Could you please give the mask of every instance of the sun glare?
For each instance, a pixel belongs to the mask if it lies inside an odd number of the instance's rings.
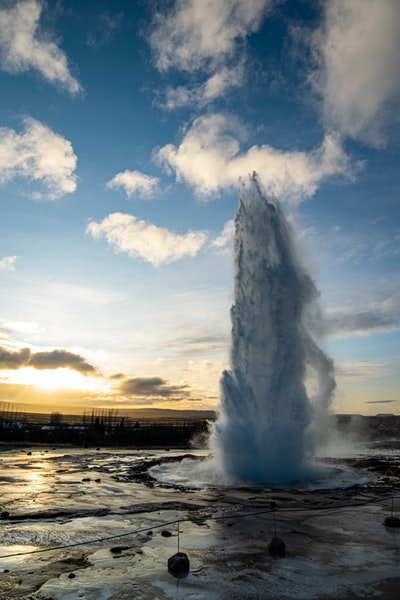
[[[77,390],[90,389],[94,387],[93,382],[79,373],[68,368],[48,369],[39,370],[28,367],[18,371],[13,374],[12,381],[14,383],[25,385],[29,385],[44,389],[72,389]]]

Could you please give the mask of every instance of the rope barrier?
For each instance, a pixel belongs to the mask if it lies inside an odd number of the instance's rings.
[[[180,518],[175,520],[161,523],[154,525],[123,533],[110,536],[106,536],[87,541],[38,549],[24,552],[4,555],[0,555],[0,560],[7,558],[12,558],[40,553],[49,552],[87,545],[95,544],[130,536],[167,526],[178,524],[178,538],[179,536],[179,524],[183,522],[192,522],[192,518]],[[321,506],[309,508],[305,507],[294,507],[280,508],[279,512],[312,512],[320,510],[336,510],[358,506],[364,506],[368,504],[382,504],[386,501],[394,498],[390,496],[379,501],[373,500],[357,503],[342,504],[333,506]],[[215,521],[227,519],[235,519],[246,518],[252,516],[259,516],[272,513],[274,514],[278,512],[275,506],[267,510],[259,511],[253,511],[248,513],[223,515],[204,517],[199,517],[204,521]]]

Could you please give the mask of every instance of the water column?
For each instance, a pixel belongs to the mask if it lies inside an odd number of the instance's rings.
[[[239,207],[235,219],[234,264],[234,304],[231,309],[232,334],[230,368],[222,374],[220,415],[214,430],[214,450],[223,471],[230,480],[264,484],[268,483],[285,484],[312,477],[313,471],[313,446],[310,431],[315,414],[328,407],[334,386],[331,361],[327,359],[311,337],[306,326],[308,310],[317,297],[315,285],[296,255],[291,229],[276,200],[267,198],[261,191],[257,176],[254,174],[242,183]],[[320,407],[315,407],[308,396],[305,384],[306,370],[309,365],[317,369],[321,393],[315,395]]]

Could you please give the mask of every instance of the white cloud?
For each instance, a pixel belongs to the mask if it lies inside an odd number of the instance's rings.
[[[0,270],[5,270],[3,271],[10,270],[14,270],[14,266],[17,258],[17,256],[7,256],[0,259]]]
[[[24,122],[25,131],[20,133],[8,128],[0,128],[0,184],[5,183],[16,177],[22,177],[41,184],[47,189],[46,193],[34,193],[35,197],[39,198],[43,197],[54,201],[65,194],[74,192],[77,185],[75,171],[77,159],[70,142],[41,123],[31,118],[26,118]]]
[[[126,253],[133,258],[139,257],[157,267],[164,263],[171,263],[188,256],[195,256],[205,244],[206,236],[205,232],[190,232],[184,235],[174,233],[165,228],[158,227],[150,223],[138,219],[132,215],[120,213],[113,213],[104,218],[100,223],[90,222],[86,231],[95,238],[105,237],[108,243],[116,253]]]
[[[235,120],[220,114],[213,114],[197,118],[189,129],[178,147],[168,144],[158,151],[155,158],[165,167],[174,171],[178,180],[186,181],[189,185],[193,186],[198,194],[205,197],[219,193],[220,189],[237,186],[239,178],[256,171],[267,192],[287,201],[295,203],[313,195],[323,180],[337,174],[350,176],[349,160],[341,146],[339,137],[332,134],[326,135],[321,146],[309,153],[298,151],[279,151],[267,145],[250,147],[246,152],[240,153],[239,139],[242,134],[242,130]]]
[[[106,187],[109,189],[122,188],[130,198],[134,193],[143,198],[150,198],[157,189],[159,181],[157,177],[152,177],[137,171],[133,171],[125,170],[125,171],[117,174],[113,179],[108,182]]]
[[[385,126],[398,118],[400,93],[400,2],[396,0],[331,0],[324,3],[325,11],[325,21],[314,37],[314,47],[319,65],[319,70],[313,74],[313,80],[323,99],[324,114],[328,126],[336,128],[343,134],[366,141],[374,145],[382,144]]]
[[[14,332],[26,334],[32,334],[41,333],[46,330],[37,323],[38,322],[32,321],[14,321],[10,320],[8,321],[3,321],[3,325],[8,329]]]
[[[242,85],[245,75],[246,54],[244,44],[246,37],[259,30],[264,17],[281,0],[221,0],[217,3],[213,0],[176,0],[165,13],[158,12],[153,19],[153,29],[148,39],[153,52],[158,70],[166,71],[172,68],[189,72],[193,82],[193,77],[198,79],[206,75],[205,81],[196,82],[189,86],[168,87],[165,93],[165,100],[159,104],[169,110],[188,105],[202,106],[218,98],[231,89]]]
[[[190,72],[220,63],[233,55],[237,48],[237,43],[251,33],[257,31],[267,10],[277,2],[273,0],[221,0],[217,2],[213,0],[176,0],[172,10],[167,14],[156,13],[154,20],[154,28],[149,40],[156,57],[156,65],[159,70],[164,71],[172,67]]]
[[[179,86],[176,88],[167,88],[165,95],[165,102],[161,103],[162,107],[171,110],[190,105],[203,106],[221,96],[231,88],[239,87],[244,82],[244,75],[243,64],[241,63],[233,67],[223,67],[208,78],[204,83],[191,87]]]
[[[232,243],[234,236],[234,221],[235,220],[231,219],[226,222],[224,227],[220,235],[213,241],[212,245],[217,248],[222,249]]]
[[[40,31],[39,21],[43,6],[41,0],[23,0],[7,8],[0,10],[0,65],[3,70],[12,73],[24,72],[32,68],[38,70],[44,78],[53,83],[58,83],[64,87],[71,93],[78,93],[81,88],[78,82],[70,73],[67,59],[63,51],[49,38],[49,34]]]

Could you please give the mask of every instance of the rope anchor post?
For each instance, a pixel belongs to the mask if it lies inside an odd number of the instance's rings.
[[[391,515],[385,518],[384,523],[385,527],[395,528],[399,528],[400,526],[400,518],[395,516],[394,515],[394,499],[392,496],[391,503]]]
[[[286,547],[285,543],[282,539],[277,536],[276,527],[276,522],[275,513],[276,503],[272,501],[271,505],[273,518],[273,523],[274,535],[268,542],[267,547],[268,551],[271,555],[284,557],[286,554]]]

